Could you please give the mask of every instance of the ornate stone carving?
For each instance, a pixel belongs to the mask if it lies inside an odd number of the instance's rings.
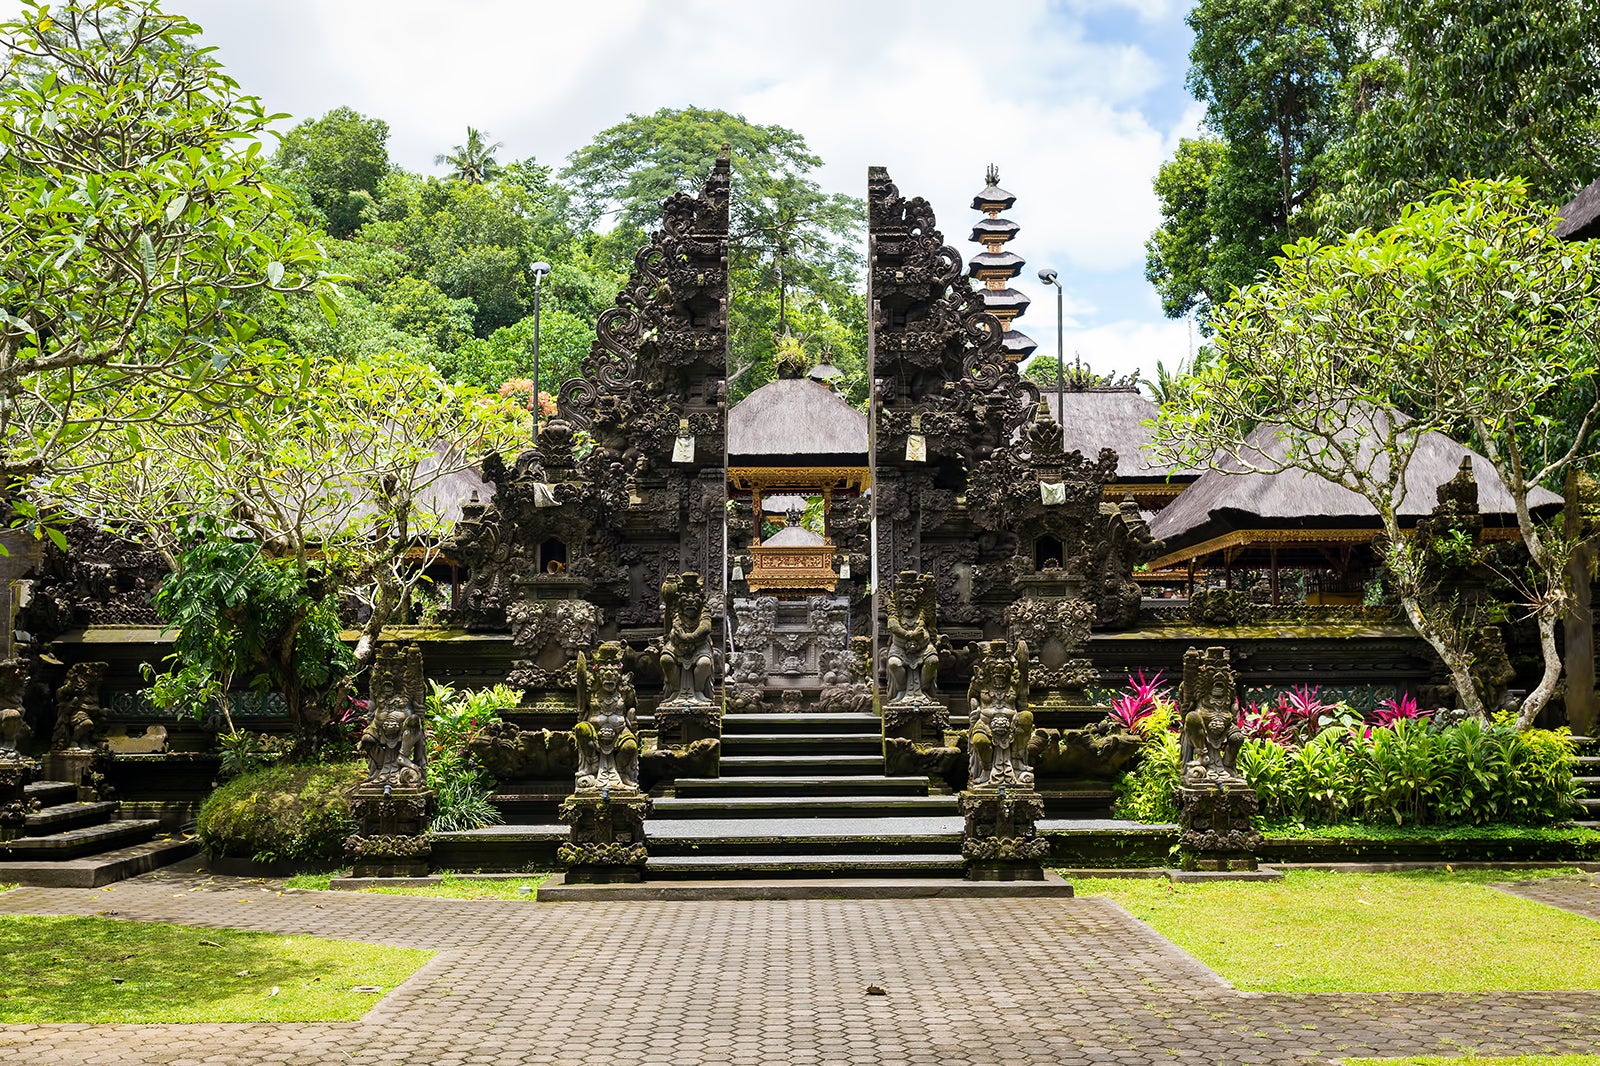
[[[640,880],[648,855],[644,823],[653,805],[649,795],[637,792],[614,793],[607,790],[572,794],[562,803],[558,813],[559,820],[570,827],[569,842],[558,848],[558,859],[565,869],[568,883],[614,883]]]
[[[574,731],[578,762],[574,788],[580,794],[604,790],[637,791],[639,787],[639,743],[637,731],[637,700],[631,675],[624,667],[623,646],[616,641],[601,644],[591,663],[580,652],[577,664],[579,719]]]
[[[105,717],[100,701],[100,691],[108,664],[103,662],[83,662],[70,665],[57,693],[58,714],[52,742],[52,750],[93,749],[98,735],[105,727]]]
[[[368,764],[367,778],[362,787],[420,788],[426,784],[426,735],[424,711],[426,697],[421,652],[415,645],[407,645],[403,651],[391,644],[380,648],[372,668],[371,693],[372,717],[357,743]]]
[[[665,687],[658,709],[697,704],[712,705],[715,668],[715,653],[711,639],[712,629],[711,613],[699,574],[687,572],[669,577],[662,583],[661,593],[665,632],[660,658]]]
[[[26,659],[14,658],[0,662],[0,761],[21,760],[20,744],[29,732],[24,716],[23,691],[27,683],[30,665]]]
[[[1181,763],[1183,780],[1186,784],[1243,786],[1244,780],[1238,775],[1237,760],[1245,736],[1237,725],[1236,704],[1236,676],[1229,662],[1228,650],[1224,647],[1210,647],[1203,653],[1192,647],[1184,655],[1183,677],[1178,694],[1178,708],[1182,722]]]
[[[886,596],[888,602],[886,624],[889,640],[885,661],[888,689],[886,707],[913,707],[937,702],[935,695],[939,661],[937,614],[933,578],[908,571],[899,574]]]
[[[1032,655],[1028,671],[1030,685],[1034,691],[1053,690],[1062,698],[1073,700],[1081,699],[1086,688],[1096,682],[1098,676],[1091,661],[1083,656],[1097,611],[1094,604],[1079,598],[1029,596],[1019,600],[1006,609],[1005,616],[1011,638],[1026,644]]]
[[[967,862],[967,877],[973,880],[1038,880],[1043,878],[1042,862],[1050,853],[1048,841],[1037,834],[1036,821],[1044,815],[1043,801],[1030,789],[997,788],[991,791],[965,791],[960,794],[959,805],[964,821],[962,852]]]
[[[1003,639],[981,643],[979,659],[974,663],[968,695],[969,711],[969,790],[978,791],[1002,788],[1032,788],[1034,776],[1027,752],[1033,729],[1033,715],[1028,709],[1028,649],[1024,642],[1011,649]]]
[[[1193,787],[1183,784],[1177,791],[1180,833],[1179,846],[1183,868],[1220,871],[1256,869],[1257,863],[1254,852],[1262,844],[1262,836],[1254,827],[1252,819],[1257,811],[1256,791],[1247,787],[1215,783]]]
[[[351,810],[358,829],[344,841],[346,855],[353,861],[353,877],[420,877],[428,872],[431,847],[426,835],[436,804],[434,792],[426,786],[427,757],[425,713],[426,694],[421,650],[414,645],[383,644],[378,650],[372,669],[370,685],[371,720],[357,743],[367,762],[367,778],[350,791]]]
[[[38,647],[67,630],[93,624],[150,625],[158,623],[153,604],[156,591],[168,571],[160,555],[82,520],[66,527],[67,552],[47,543],[34,570],[29,602],[18,614],[16,625]]]
[[[525,692],[524,702],[536,702],[538,695],[552,691],[577,692],[576,662],[583,649],[594,646],[598,638],[600,612],[594,605],[582,600],[519,600],[505,611],[518,653],[506,683]]]
[[[577,758],[573,731],[568,730],[522,729],[514,723],[502,720],[488,724],[478,736],[469,742],[469,749],[489,773],[502,782],[569,779],[576,773]]]

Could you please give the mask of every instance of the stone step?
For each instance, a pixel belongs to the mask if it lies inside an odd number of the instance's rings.
[[[42,836],[109,821],[120,805],[113,801],[85,802],[74,801],[51,806],[27,815],[25,833],[29,836]]]
[[[674,795],[679,798],[742,796],[746,797],[876,795],[926,796],[928,792],[928,778],[904,776],[897,777],[836,775],[797,776],[748,776],[717,778],[680,778],[674,784]]]
[[[762,856],[852,854],[958,853],[963,820],[955,815],[927,817],[831,818],[693,820],[653,819],[646,825],[651,856]]]
[[[40,887],[97,888],[180,861],[198,852],[200,845],[194,837],[161,837],[79,858],[57,859],[36,857],[0,862],[0,881]]]
[[[42,780],[25,786],[25,799],[29,801],[37,801],[42,808],[76,801],[78,796],[78,786],[69,782]]]
[[[155,836],[160,826],[157,819],[130,819],[112,821],[41,836],[26,836],[14,839],[0,846],[0,856],[14,860],[30,858],[49,860],[72,859],[147,842]]]
[[[727,714],[722,717],[722,734],[725,739],[735,735],[748,734],[800,733],[804,734],[821,733],[837,734],[842,733],[881,735],[881,719],[870,713],[831,713],[819,712]]]
[[[898,814],[954,814],[958,809],[956,796],[912,796],[832,795],[823,797],[809,796],[686,798],[669,797],[656,800],[653,817],[669,817],[677,819],[738,817],[753,819],[825,816],[840,818],[872,818]]]
[[[889,876],[902,877],[957,876],[965,869],[960,854],[937,853],[879,854],[836,853],[827,855],[725,855],[651,856],[645,868],[646,879],[684,879],[706,877],[752,876],[804,878],[808,877]]]
[[[881,737],[875,734],[846,733],[723,735],[721,751],[724,760],[730,756],[787,753],[881,755],[882,745]]]
[[[845,775],[855,773],[865,775],[882,775],[885,767],[881,753],[867,755],[798,755],[794,754],[721,757],[719,764],[719,774],[725,778],[747,776],[755,777],[822,774]]]
[[[1579,803],[1590,812],[1600,814],[1600,797],[1589,797],[1579,800]]]

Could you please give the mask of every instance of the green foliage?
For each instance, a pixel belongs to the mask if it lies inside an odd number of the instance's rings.
[[[266,179],[259,150],[273,118],[225,74],[211,50],[193,46],[200,27],[149,2],[87,0],[70,6],[25,3],[19,15],[0,24],[9,59],[0,70],[0,289],[0,402],[4,404],[3,469],[31,473],[76,465],[78,448],[91,436],[111,448],[127,425],[167,417],[171,392],[230,382],[235,361],[265,345],[249,312],[250,303],[316,287],[324,256],[311,235],[294,219],[292,196]]]
[[[468,125],[466,143],[454,146],[452,152],[439,154],[435,158],[435,165],[448,165],[451,169],[451,178],[467,184],[481,184],[494,178],[501,172],[494,153],[503,146],[502,142],[487,143],[486,134]]]
[[[433,956],[431,951],[273,933],[89,917],[0,916],[0,997],[8,1024],[126,1024],[355,1022],[371,1009],[375,997],[361,988],[395,989]]]
[[[154,678],[151,699],[159,707],[201,715],[215,707],[231,723],[228,694],[240,686],[284,693],[296,729],[306,725],[301,715],[305,695],[341,678],[353,659],[341,640],[336,591],[321,580],[321,574],[301,570],[292,559],[274,559],[263,555],[258,544],[231,538],[215,520],[200,520],[187,531],[189,546],[177,556],[177,571],[164,581],[154,603],[165,626],[176,630],[169,671]]]
[[[452,351],[473,335],[475,306],[471,299],[452,299],[427,280],[402,276],[384,291],[382,307],[389,321],[397,330],[426,340],[434,347],[444,352]]]
[[[534,319],[531,315],[514,324],[497,330],[487,338],[468,340],[453,351],[441,353],[434,358],[435,365],[447,379],[493,390],[509,380],[532,378]],[[554,395],[562,383],[580,373],[581,361],[588,353],[596,335],[593,326],[577,315],[547,308],[542,311],[540,325],[540,390]]]
[[[352,762],[329,764],[282,763],[239,776],[216,789],[202,805],[197,821],[197,835],[209,855],[248,858],[260,861],[297,860],[312,862],[338,861],[343,855],[343,840],[357,828],[351,816],[347,791],[364,778],[365,764]]]
[[[470,751],[470,745],[488,725],[499,720],[499,712],[517,707],[521,694],[503,683],[488,689],[459,693],[451,687],[431,681],[426,710],[429,726],[429,752],[428,783],[436,792],[438,807],[432,826],[435,831],[466,830],[499,823],[503,816],[489,801],[493,780]]]
[[[389,167],[386,143],[389,133],[388,124],[379,119],[366,117],[348,107],[338,107],[318,119],[302,121],[282,136],[274,161],[286,184],[300,192],[321,214],[331,235],[343,239],[356,231],[374,205],[376,194]]]
[[[1560,205],[1595,177],[1600,151],[1600,55],[1595,48],[1595,12],[1589,0],[1372,0],[1369,32],[1374,58],[1354,70],[1346,93],[1354,130],[1334,154],[1337,191],[1316,210],[1334,233],[1359,225],[1380,226],[1394,219],[1404,204],[1469,177],[1519,176],[1527,180],[1532,197],[1543,204]]]
[[[293,746],[289,739],[273,735],[235,729],[218,735],[217,742],[219,756],[218,780],[223,782],[277,764],[290,754]]]
[[[1170,715],[1169,710],[1165,721],[1151,724],[1157,716],[1153,715],[1143,721],[1144,736],[1138,765],[1117,782],[1114,816],[1143,822],[1164,824],[1176,822],[1177,816],[1174,794],[1179,775],[1180,749],[1178,735],[1169,729]]]

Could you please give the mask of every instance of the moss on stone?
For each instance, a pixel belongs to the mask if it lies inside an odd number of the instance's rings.
[[[328,764],[280,764],[242,775],[216,790],[202,805],[197,822],[198,834],[209,855],[270,860],[334,861],[342,857],[344,838],[355,830],[346,791],[361,779],[363,767],[359,762]]]

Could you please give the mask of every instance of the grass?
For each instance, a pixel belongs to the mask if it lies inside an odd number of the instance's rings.
[[[8,883],[0,882],[0,893],[7,892],[19,886],[14,883]]]
[[[58,1023],[322,1022],[356,1020],[433,956],[430,951],[298,936],[81,917],[0,917],[0,1023]]]
[[[1583,827],[1556,827],[1507,824],[1436,826],[1397,826],[1390,824],[1352,823],[1328,825],[1307,825],[1295,822],[1272,822],[1260,820],[1257,826],[1265,836],[1279,838],[1396,841],[1436,841],[1505,840],[1600,844],[1600,831]]]
[[[1473,1066],[1600,1066],[1600,1056],[1590,1055],[1534,1055],[1510,1057],[1418,1057],[1371,1059],[1343,1059],[1345,1066],[1459,1066],[1464,1063]]]
[[[441,883],[411,887],[374,887],[357,890],[369,893],[455,899],[536,900],[538,887],[552,875],[548,873],[538,873],[519,878],[486,880],[464,877],[453,872],[444,871]],[[328,890],[333,874],[302,874],[285,881],[285,888]]]
[[[1600,922],[1491,889],[1492,882],[1576,872],[1569,870],[1519,871],[1490,870],[1355,874],[1293,870],[1280,883],[1225,881],[1184,884],[1163,880],[1081,879],[1074,882],[1079,895],[1108,895],[1243,990],[1293,993],[1336,992],[1550,990],[1600,989]]]

